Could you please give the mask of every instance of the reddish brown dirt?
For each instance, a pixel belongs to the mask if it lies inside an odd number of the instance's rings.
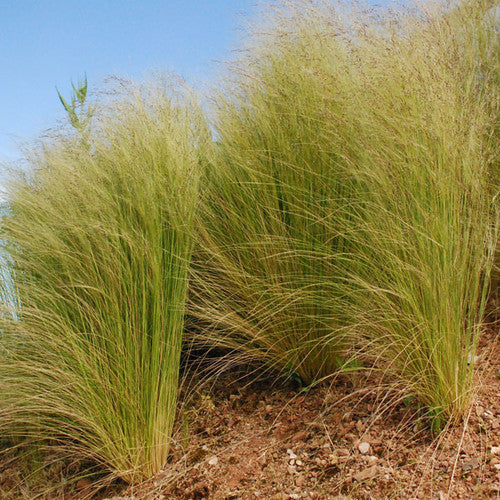
[[[200,399],[184,433],[185,447],[175,447],[173,461],[163,473],[146,484],[124,491],[119,498],[158,499],[343,499],[467,499],[500,498],[500,451],[494,448],[500,446],[500,350],[497,336],[490,332],[483,340],[479,352],[478,379],[481,383],[476,400],[465,425],[449,429],[436,438],[426,426],[416,422],[415,407],[398,401],[397,393],[388,396],[387,390],[373,388],[374,381],[364,377],[339,379],[331,385],[302,394],[281,388],[258,385],[248,386],[243,390],[231,375],[221,379],[211,395]]]
[[[397,392],[378,387],[373,377],[359,375],[339,378],[330,385],[302,393],[266,381],[242,387],[234,372],[221,377],[212,389],[203,394],[181,413],[171,460],[163,472],[141,486],[97,492],[96,498],[121,499],[216,499],[434,499],[467,499],[500,498],[500,448],[500,375],[500,348],[497,335],[491,331],[482,338],[478,362],[478,395],[465,425],[446,430],[437,438],[418,418],[413,402],[402,402]],[[3,470],[0,463],[0,498],[31,498],[12,479],[12,469]],[[92,490],[92,482],[84,480],[66,489],[48,494],[45,498],[66,500],[86,497]]]

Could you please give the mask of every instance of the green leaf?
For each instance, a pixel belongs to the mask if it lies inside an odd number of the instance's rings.
[[[65,110],[70,114],[71,108],[61,94],[57,88],[56,86],[56,88],[58,95],[59,98]]]

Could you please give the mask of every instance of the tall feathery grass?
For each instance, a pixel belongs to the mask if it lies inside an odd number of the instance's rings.
[[[42,141],[29,155],[30,170],[9,185],[9,212],[2,224],[3,251],[9,256],[17,302],[15,310],[4,310],[1,317],[0,354],[0,434],[17,444],[36,442],[101,465],[101,470],[132,483],[150,476],[166,465],[177,400],[179,367],[189,266],[193,243],[192,233],[193,215],[197,201],[201,143],[208,135],[192,97],[183,97],[161,85],[127,87],[96,110],[92,130],[84,137],[64,134]],[[12,289],[3,289],[4,305],[9,303]]]
[[[218,139],[212,166],[207,175],[199,217],[199,243],[193,268],[192,312],[203,327],[200,336],[195,340],[239,353],[242,360],[257,360],[287,376],[297,377],[307,384],[333,373],[344,364],[348,350],[346,325],[352,315],[340,299],[349,296],[351,287],[341,272],[350,258],[351,237],[334,221],[350,218],[351,208],[346,202],[356,190],[357,181],[346,172],[341,144],[354,132],[348,124],[343,130],[326,124],[330,117],[340,117],[344,112],[342,92],[347,92],[348,81],[339,81],[335,87],[328,88],[318,75],[328,61],[317,59],[322,43],[315,40],[313,30],[302,22],[296,39],[279,25],[270,26],[270,36],[257,37],[248,54],[227,76],[232,84],[216,95],[216,128]],[[335,71],[348,75],[351,62],[345,47],[331,40],[336,52]]]
[[[498,35],[496,13],[485,10],[492,2],[465,2],[449,12],[423,12],[420,22],[413,16],[386,28],[387,35],[377,38],[375,33],[368,31],[363,51],[366,73],[359,93],[360,127],[363,132],[364,159],[355,169],[366,185],[366,209],[363,213],[357,247],[362,265],[355,272],[367,294],[358,306],[365,325],[361,333],[370,348],[383,359],[388,370],[403,381],[436,418],[437,424],[445,418],[457,419],[465,414],[472,398],[475,351],[481,329],[495,247],[498,237],[498,137],[495,133],[495,123],[498,119],[499,96],[495,73],[498,69]]]
[[[419,10],[378,17],[360,9],[313,1],[309,2],[284,2],[253,34],[244,56],[231,68],[232,82],[217,100],[217,130],[219,138],[200,213],[200,243],[193,274],[193,312],[204,327],[199,342],[227,348],[286,373],[298,374],[306,383],[345,367],[350,350],[355,347],[365,361],[373,362],[401,382],[436,416],[459,418],[466,411],[473,387],[474,354],[482,319],[498,225],[498,137],[493,133],[498,115],[498,86],[495,82],[495,64],[498,69],[498,34],[490,2],[465,2],[455,9]]]
[[[132,483],[151,476],[166,464],[175,412],[189,274],[190,340],[199,346],[229,350],[235,360],[257,360],[270,369],[308,384],[339,371],[373,365],[400,382],[437,418],[456,420],[465,414],[473,393],[474,360],[498,237],[499,161],[499,41],[495,1],[465,1],[452,8],[426,9],[376,16],[370,11],[313,0],[281,3],[254,33],[243,56],[231,69],[227,84],[216,95],[215,120],[211,131],[193,99],[158,87],[129,88],[97,109],[91,127],[74,135],[61,134],[41,142],[29,155],[30,170],[9,186],[9,210],[2,223],[2,250],[7,257],[9,280],[3,280],[0,319],[0,434],[18,445],[36,442],[102,466],[105,471]],[[189,264],[197,235],[193,265]]]

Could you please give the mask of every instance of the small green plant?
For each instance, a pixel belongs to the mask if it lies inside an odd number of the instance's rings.
[[[87,103],[88,85],[86,74],[78,83],[76,87],[72,81],[71,84],[73,91],[71,98],[71,103],[68,103],[57,88],[56,89],[60,101],[68,115],[72,126],[81,133],[85,132],[85,131],[89,125],[93,112],[93,106]]]

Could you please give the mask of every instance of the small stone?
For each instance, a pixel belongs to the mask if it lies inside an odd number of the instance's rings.
[[[477,406],[475,410],[478,417],[482,417],[485,411],[483,407],[481,406]]]
[[[480,358],[480,356],[476,355],[477,356],[473,356],[472,353],[469,353],[468,356],[468,364],[471,364],[472,362],[476,363]]]
[[[297,456],[293,451],[292,449],[287,449],[287,454],[289,455],[289,459],[296,459],[297,457]]]
[[[365,481],[372,478],[376,476],[378,472],[378,468],[376,465],[365,469],[359,472],[353,476],[356,481],[361,482]]]
[[[367,442],[362,442],[358,445],[358,449],[360,453],[364,455],[368,453],[370,450],[370,444]]]
[[[273,406],[268,404],[268,405],[265,406],[265,412],[268,413],[272,412],[273,408]]]
[[[495,464],[494,467],[496,470],[500,471],[500,464]]]
[[[296,460],[295,462],[298,467],[299,465],[299,467],[303,465],[303,462],[300,460]]]
[[[498,454],[500,454],[500,446],[492,446],[491,449],[491,453],[495,455]]]
[[[479,463],[479,460],[476,458],[472,458],[472,459],[466,462],[462,465],[462,470],[465,472],[467,472],[474,468],[478,467]]]
[[[377,462],[378,458],[377,456],[371,455],[372,456],[368,456],[367,459],[368,463],[371,465],[375,464]]]
[[[213,466],[217,465],[219,461],[217,456],[213,456],[208,460],[208,464],[212,466]]]

